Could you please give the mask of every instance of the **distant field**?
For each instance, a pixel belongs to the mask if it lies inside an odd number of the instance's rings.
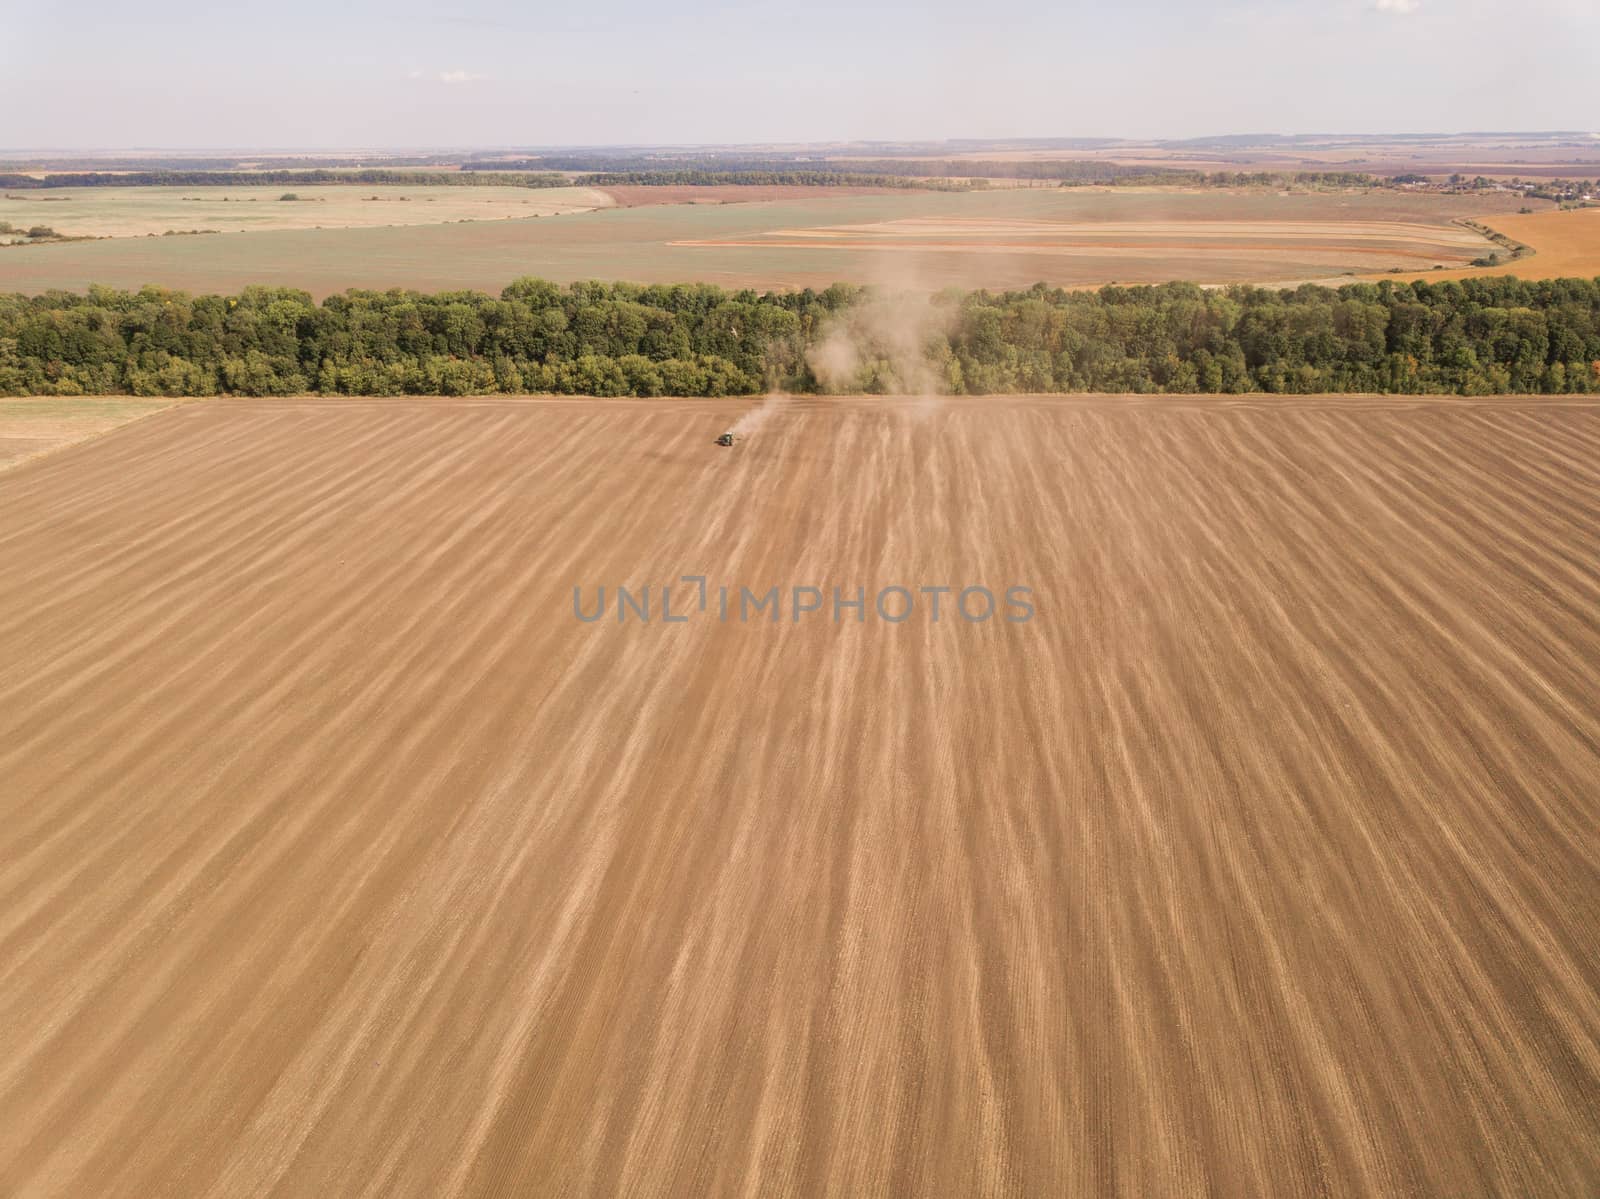
[[[185,406],[0,476],[0,1192],[10,1196],[1172,1196],[1593,1196],[1600,1185],[1600,623],[1600,409],[1581,400],[1092,397],[793,401],[733,451],[710,444],[750,403],[659,400],[226,400]],[[675,583],[676,624],[661,623],[660,587],[688,573],[737,588],[863,588],[868,615],[722,621]],[[879,619],[880,587],[1033,586],[1033,621],[930,619]],[[654,621],[579,623],[571,596],[651,584]]]
[[[579,212],[610,206],[614,202],[602,191],[584,188],[535,189],[512,187],[403,187],[320,185],[296,188],[280,185],[265,187],[116,187],[13,191],[0,197],[0,219],[24,228],[43,223],[64,236],[123,237],[207,229],[221,233],[416,225]],[[280,199],[289,192],[299,197],[292,202]]]
[[[0,398],[0,471],[36,456],[97,435],[139,417],[172,406],[174,400],[119,397],[86,397],[82,398]]]
[[[806,195],[728,204],[673,203],[597,210],[554,219],[494,220],[400,228],[293,229],[202,237],[142,238],[0,249],[0,292],[81,289],[95,282],[128,288],[154,283],[195,291],[232,291],[254,282],[303,287],[319,296],[353,287],[498,290],[517,276],[536,275],[563,281],[592,278],[649,282],[702,280],[732,287],[824,286],[835,281],[890,282],[907,286],[1024,287],[1040,281],[1063,286],[1190,279],[1204,283],[1331,280],[1398,267],[1462,266],[1493,246],[1451,224],[1452,218],[1499,216],[1520,202],[1515,197],[1103,189],[1023,189],[968,193],[835,194],[819,188]],[[453,202],[434,188],[435,202],[366,203],[377,219]],[[240,209],[284,208],[296,221],[322,204],[257,203]],[[499,189],[538,204],[551,193]]]
[[[865,195],[901,195],[905,189],[882,187],[829,187],[825,189],[803,185],[719,185],[701,186],[679,185],[627,185],[600,188],[617,206],[636,207],[664,204],[727,204],[766,201],[803,201]]]
[[[839,249],[919,255],[961,253],[989,256],[1026,254],[1103,259],[1109,252],[1130,261],[1174,259],[1230,261],[1245,253],[1275,254],[1334,269],[1368,261],[1468,261],[1486,252],[1485,238],[1469,228],[1393,221],[1324,220],[1320,221],[1066,221],[952,217],[904,219],[862,224],[772,230],[753,240],[713,239],[673,244],[707,247]]]

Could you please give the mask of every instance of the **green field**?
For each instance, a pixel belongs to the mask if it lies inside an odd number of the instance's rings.
[[[144,237],[0,248],[0,292],[84,288],[93,282],[127,288],[152,283],[198,292],[233,291],[256,282],[296,286],[320,296],[354,287],[498,290],[517,276],[536,275],[562,281],[590,278],[651,282],[701,280],[733,287],[822,286],[840,280],[919,286],[1026,286],[1041,280],[1060,286],[1187,279],[1203,282],[1337,280],[1352,273],[1465,265],[1489,246],[1450,223],[1454,218],[1488,216],[1515,207],[1516,198],[1370,193],[1305,193],[1040,189],[951,194],[833,195],[730,204],[673,204],[593,211],[550,218],[392,227],[300,229],[178,237]],[[424,200],[385,208],[433,207]],[[276,205],[306,211],[321,204]]]
[[[213,187],[179,186],[102,187],[23,190],[0,193],[0,218],[21,229],[43,224],[65,237],[131,237],[203,230],[218,234],[296,229],[399,226],[541,216],[586,211],[612,204],[607,194],[590,188],[457,187],[348,185],[321,185],[290,188],[278,185]]]
[[[166,398],[135,398],[106,397],[0,398],[0,471],[36,456],[97,435],[132,420],[171,406],[174,401]]]

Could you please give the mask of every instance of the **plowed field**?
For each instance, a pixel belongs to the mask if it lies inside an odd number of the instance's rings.
[[[461,1194],[1582,1195],[1600,1190],[1600,409],[1526,401],[1018,399],[792,401],[731,451],[709,444],[743,405],[714,401],[220,401],[172,409],[0,474],[0,1194],[25,1195]],[[1030,586],[1032,620],[911,617],[893,624],[872,609],[880,588]],[[601,585],[652,586],[652,619],[578,621]],[[785,589],[780,621],[719,619],[718,586]],[[795,586],[867,590],[866,616],[789,612]],[[678,583],[665,624],[658,589],[686,574],[708,578],[707,611]]]

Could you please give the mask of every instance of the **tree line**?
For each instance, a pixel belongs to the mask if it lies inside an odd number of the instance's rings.
[[[412,155],[266,155],[206,157],[191,155],[157,155],[83,156],[42,156],[10,159],[7,164],[15,172],[63,172],[188,171],[339,168],[451,167],[460,161],[460,155],[442,154]]]
[[[636,186],[770,186],[867,187],[954,191],[974,190],[986,186],[987,180],[952,179],[820,170],[769,170],[721,171],[686,169],[682,170],[639,170],[596,173],[578,176],[574,185],[591,187]]]
[[[1124,185],[1214,187],[1380,187],[1387,181],[1359,172],[1216,172],[1066,160],[1007,162],[893,159],[837,162],[775,159],[611,159],[600,156],[562,156],[505,163],[467,163],[458,171],[373,168],[236,170],[178,169],[137,170],[119,174],[99,171],[55,172],[39,175],[0,172],[0,189],[15,191],[94,187],[309,186],[331,184],[430,187],[498,185],[531,188],[639,185],[690,186],[750,185],[903,187],[942,190],[968,190],[996,178],[1017,178],[1069,186]]]
[[[966,180],[924,179],[906,175],[809,168],[729,170],[693,169],[642,169],[593,172],[572,178],[556,171],[494,170],[433,171],[370,168],[353,170],[333,169],[237,171],[231,170],[147,170],[116,174],[100,172],[49,173],[42,176],[0,172],[0,188],[15,191],[89,187],[307,186],[334,184],[424,187],[509,186],[539,189],[572,186],[600,187],[628,185],[705,186],[719,185],[862,186],[967,191],[978,185]]]
[[[1074,292],[1040,286],[1007,293],[946,291],[929,300],[887,297],[851,285],[793,292],[726,291],[715,286],[517,280],[496,297],[474,292],[349,291],[317,303],[304,291],[253,286],[234,296],[193,296],[150,286],[134,293],[95,287],[85,294],[0,295],[0,394],[279,395],[312,392],[334,395],[525,393],[710,396],[825,389],[808,360],[812,348],[845,332],[855,340],[856,373],[828,380],[834,389],[882,392],[903,389],[904,333],[873,333],[883,322],[851,319],[869,307],[912,313],[923,359],[917,372],[953,394],[1086,391],[1144,393],[1600,393],[1600,279],[1524,281],[1501,277],[1434,283],[1381,282],[1282,290],[1237,286],[1214,290],[1183,283]]]
[[[351,170],[329,169],[280,169],[256,171],[206,170],[148,170],[118,174],[102,172],[59,172],[37,176],[0,172],[0,188],[7,190],[28,190],[97,187],[303,185],[344,184],[408,186],[481,186],[486,182],[482,177],[455,171],[436,171],[370,168]],[[568,187],[569,180],[560,173],[509,172],[492,180],[497,185],[535,188]]]
[[[726,179],[737,175],[760,183],[761,177],[803,174],[814,181],[841,174],[898,178],[947,179],[1015,178],[1075,185],[1139,184],[1218,187],[1273,186],[1381,187],[1387,181],[1371,174],[1351,171],[1206,171],[1166,166],[1065,159],[1025,160],[941,159],[909,158],[844,159],[725,155],[632,155],[577,153],[504,160],[466,161],[459,173],[496,174],[507,171],[568,171],[621,182],[622,176],[674,174],[706,175]]]
[[[42,224],[24,228],[4,220],[0,220],[0,236],[12,236],[25,238],[31,240],[59,240],[60,236],[53,228]]]

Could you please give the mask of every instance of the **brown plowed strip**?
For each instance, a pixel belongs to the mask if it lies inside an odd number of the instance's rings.
[[[713,241],[688,240],[667,242],[670,246],[858,250],[877,252],[918,252],[927,251],[984,254],[996,252],[1046,254],[1100,253],[1116,249],[1129,258],[1182,254],[1186,256],[1236,255],[1242,250],[1261,249],[1290,252],[1382,255],[1386,258],[1412,258],[1432,260],[1449,254],[1459,258],[1464,254],[1459,247],[1437,247],[1422,251],[1354,242],[1344,243],[1297,242],[1287,251],[1277,245],[1254,245],[1248,242],[1194,242],[1168,241],[1157,238],[1118,242],[1100,240],[999,242],[928,241],[852,239],[834,240],[804,239],[719,240]]]
[[[224,401],[173,410],[0,475],[0,1194],[26,1195],[1343,1195],[1594,1194],[1600,1187],[1600,710],[1600,409],[1533,402],[1021,400],[792,402],[731,452],[709,444],[743,404],[711,401]],[[738,585],[1031,584],[1033,622],[779,623],[577,623],[571,589],[666,583],[688,573]]]

